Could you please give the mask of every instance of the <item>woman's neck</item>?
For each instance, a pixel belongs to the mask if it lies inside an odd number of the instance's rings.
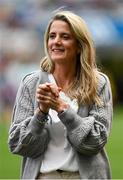
[[[59,66],[55,66],[55,71],[54,69],[53,75],[55,79],[58,86],[62,88],[63,91],[66,91],[70,86],[74,79],[75,75],[75,67],[72,68],[68,67],[70,68],[66,67],[61,67],[61,65]]]

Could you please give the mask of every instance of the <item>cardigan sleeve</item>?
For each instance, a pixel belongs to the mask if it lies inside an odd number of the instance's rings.
[[[67,131],[67,137],[71,145],[79,152],[83,154],[90,155],[98,153],[105,145],[111,129],[112,116],[113,112],[112,107],[112,95],[110,85],[110,83],[107,77],[108,76],[103,76],[103,80],[100,85],[99,91],[99,95],[103,102],[103,106],[99,107],[94,104],[89,108],[88,116],[87,117],[83,117],[74,112],[74,110],[70,108],[61,114],[58,116],[66,127]]]
[[[12,122],[10,127],[9,134],[8,142],[10,150],[13,153],[18,154],[23,156],[35,158],[41,155],[45,150],[47,146],[49,139],[49,135],[47,129],[45,128],[45,124],[41,124],[39,120],[43,118],[47,118],[42,115],[38,115],[34,114],[34,104],[35,94],[36,84],[38,80],[33,74],[27,76],[23,79],[21,83],[17,94],[12,117]]]

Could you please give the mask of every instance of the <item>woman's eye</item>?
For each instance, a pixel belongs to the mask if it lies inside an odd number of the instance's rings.
[[[55,35],[53,34],[49,34],[49,38],[51,39],[55,38]]]
[[[68,35],[64,35],[63,38],[64,39],[66,40],[70,38]]]
[[[70,36],[66,34],[63,34],[58,37],[65,40],[71,39],[70,38]],[[49,34],[49,39],[54,39],[58,36],[56,34]]]

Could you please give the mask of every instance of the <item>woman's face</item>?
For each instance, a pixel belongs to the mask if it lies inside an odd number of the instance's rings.
[[[79,50],[77,42],[74,36],[73,35],[72,31],[70,29],[69,25],[65,22],[61,20],[55,20],[51,25],[49,32],[48,43],[48,52],[50,57],[54,63],[61,63],[68,64],[72,62],[74,62],[74,66],[76,62],[77,53],[78,55],[79,51]]]

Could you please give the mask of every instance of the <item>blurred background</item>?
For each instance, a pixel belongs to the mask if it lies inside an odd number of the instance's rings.
[[[97,51],[97,62],[100,69],[109,76],[111,82],[114,105],[114,115],[112,129],[109,140],[106,146],[111,165],[113,179],[123,179],[123,139],[123,74],[123,0],[57,0],[0,0],[0,179],[19,179],[19,172],[21,160],[19,156],[10,154],[7,143],[8,131],[11,120],[11,114],[17,90],[21,80],[24,75],[32,71],[39,69],[40,59],[44,55],[43,42],[43,35],[48,22],[53,13],[60,8],[73,11],[82,17],[86,22],[91,32]]]

